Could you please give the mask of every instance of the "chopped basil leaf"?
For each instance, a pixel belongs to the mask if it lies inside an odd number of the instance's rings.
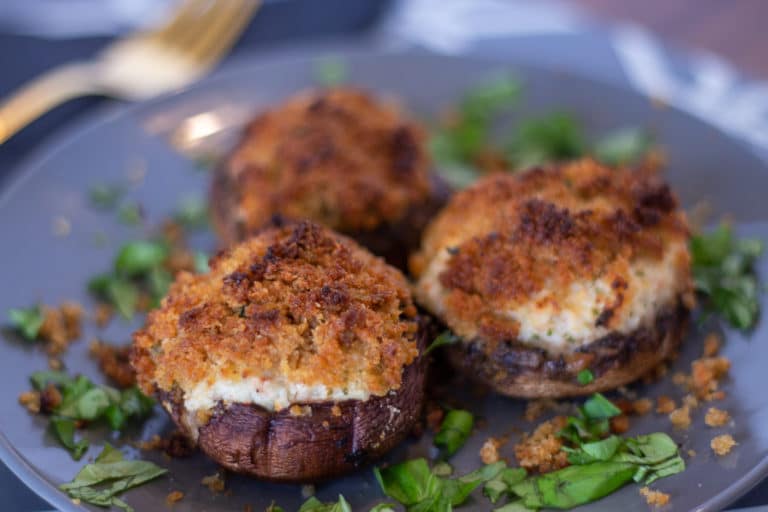
[[[591,420],[599,420],[612,418],[621,414],[621,410],[619,409],[601,393],[596,393],[584,402],[583,410],[585,417]]]
[[[100,387],[93,387],[78,397],[75,403],[76,411],[76,418],[90,421],[94,420],[103,414],[110,404],[110,400],[108,395],[104,388]]]
[[[594,146],[593,151],[596,158],[602,162],[609,165],[623,165],[635,162],[642,158],[648,151],[652,145],[653,140],[647,130],[634,127],[625,127],[607,135],[600,139]]]
[[[585,385],[589,384],[594,381],[594,376],[592,372],[588,369],[584,369],[579,372],[577,376],[577,380],[580,385]]]
[[[131,203],[122,205],[118,211],[118,219],[123,225],[132,226],[140,225],[143,221],[143,215],[140,205]]]
[[[72,499],[78,499],[86,503],[106,507],[114,506],[130,512],[134,510],[117,496],[132,488],[165,474],[167,470],[159,467],[149,461],[133,460],[124,460],[122,454],[107,444],[94,463],[85,465],[71,482],[60,486]]]
[[[196,197],[183,198],[179,204],[174,217],[182,226],[190,230],[205,229],[208,224],[208,206],[206,202]]]
[[[376,505],[369,510],[369,512],[395,512],[395,504],[389,503],[381,503]]]
[[[209,272],[210,269],[209,264],[209,256],[205,253],[201,251],[196,251],[194,254],[194,268],[195,272],[201,274]]]
[[[37,305],[29,308],[14,308],[9,310],[8,315],[11,326],[23,336],[26,340],[35,340],[37,337],[44,320],[41,308]]]
[[[148,280],[150,292],[155,306],[158,306],[163,297],[167,294],[170,286],[173,280],[173,276],[165,269],[158,266],[149,270],[148,275]]]
[[[450,476],[453,472],[453,467],[448,463],[444,461],[439,461],[432,467],[432,472],[436,475],[441,477],[445,477]]]
[[[79,460],[89,448],[89,443],[85,438],[75,442],[75,424],[74,420],[67,418],[52,418],[50,423],[52,432],[61,444],[68,449],[74,460]]]
[[[510,160],[516,168],[524,168],[552,161],[568,160],[582,156],[585,152],[586,145],[581,127],[574,117],[568,114],[559,112],[549,114],[524,120],[517,129],[509,148],[508,155]]]
[[[755,239],[736,239],[730,227],[722,223],[718,228],[707,234],[697,235],[691,238],[692,269],[696,290],[708,298],[706,305],[720,314],[734,327],[744,330],[751,328],[756,322],[759,312],[759,284],[754,268],[755,261],[762,253],[762,242]]]
[[[347,69],[344,61],[337,57],[331,56],[327,56],[320,59],[315,63],[314,70],[314,76],[315,82],[324,87],[331,87],[340,85],[346,81],[347,77]]]
[[[143,241],[134,241],[123,245],[118,254],[115,261],[115,270],[117,274],[129,277],[135,277],[144,275],[153,268],[161,265],[168,256],[169,252],[167,245],[161,242]]]
[[[471,433],[474,422],[473,414],[465,410],[458,410],[454,409],[447,412],[443,420],[439,431],[434,439],[434,444],[442,449],[447,456],[451,456],[462,447]]]
[[[508,503],[501,507],[494,509],[494,512],[529,512],[537,509],[533,509],[525,506],[522,501],[519,500]]]
[[[520,468],[504,468],[497,476],[486,483],[483,489],[483,493],[492,503],[496,503],[501,496],[507,492],[511,486],[525,479],[527,475],[526,469]]]
[[[138,305],[139,295],[139,288],[132,282],[120,277],[107,274],[101,274],[91,279],[88,286],[91,293],[113,305],[122,316],[126,318],[131,318],[134,314]]]
[[[108,210],[115,207],[124,193],[124,188],[116,185],[109,185],[99,184],[91,187],[89,191],[89,199],[92,206],[98,209]]]
[[[48,371],[38,371],[33,373],[30,377],[30,381],[36,390],[41,391],[50,383],[58,387],[69,385],[74,381],[66,372],[50,370]]]
[[[320,502],[315,496],[311,497],[300,507],[299,512],[352,512],[351,506],[342,495],[339,495],[337,502],[326,503]]]
[[[444,345],[447,345],[455,343],[459,341],[459,338],[448,330],[446,330],[436,337],[427,349],[424,351],[424,355],[428,355],[430,353],[435,349]]]

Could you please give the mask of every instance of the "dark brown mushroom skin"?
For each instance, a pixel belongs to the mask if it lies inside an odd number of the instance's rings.
[[[447,348],[447,357],[452,365],[472,378],[485,384],[500,394],[522,398],[554,398],[580,396],[613,389],[638,379],[675,354],[686,333],[691,310],[681,296],[673,303],[660,309],[652,325],[641,327],[632,332],[624,334],[613,332],[566,355],[553,355],[544,350],[515,341],[499,343],[491,354],[485,351],[481,340],[463,341]],[[590,369],[595,379],[587,385],[578,384],[577,374],[584,369]]]
[[[412,206],[397,223],[381,223],[374,229],[366,231],[340,231],[344,234],[352,238],[378,256],[382,257],[391,265],[407,273],[407,257],[419,247],[422,233],[429,221],[442,207],[451,195],[452,190],[445,180],[433,172],[430,177],[432,183],[433,193],[428,200],[421,204]],[[245,224],[237,219],[237,185],[231,177],[222,167],[214,172],[209,193],[210,212],[212,225],[219,238],[222,247],[227,247],[257,233],[260,229],[248,229]],[[276,218],[286,222],[292,220],[283,217],[276,211],[271,223],[265,227],[273,226]]]
[[[421,355],[403,370],[401,387],[383,396],[373,396],[366,400],[351,400],[339,402],[297,403],[278,411],[270,411],[258,405],[238,403],[217,405],[206,423],[199,428],[197,443],[201,450],[226,469],[270,481],[303,483],[323,480],[353,471],[377,459],[393,448],[407,436],[420,417],[423,402],[427,358]],[[179,393],[159,392],[158,398],[179,428],[189,437],[193,437],[183,419],[186,413]],[[420,328],[419,344],[422,354],[429,335],[429,329]]]

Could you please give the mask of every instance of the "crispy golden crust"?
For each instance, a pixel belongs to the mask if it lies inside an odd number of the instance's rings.
[[[670,243],[684,245],[688,234],[685,218],[668,186],[655,175],[623,169],[610,169],[590,160],[531,170],[519,175],[500,174],[488,176],[453,198],[426,230],[421,250],[411,258],[410,267],[413,275],[421,276],[435,258],[448,258],[437,278],[442,289],[440,313],[453,330],[462,336],[479,335],[491,343],[517,338],[519,323],[502,313],[531,302],[545,289],[548,293],[546,302],[535,307],[558,307],[572,283],[602,279],[611,282],[616,300],[602,311],[596,321],[596,326],[611,329],[631,302],[633,290],[627,290],[631,265],[639,260],[660,261]],[[674,263],[682,293],[691,293],[688,252],[682,249]],[[416,296],[428,303],[429,284],[419,283]]]
[[[301,93],[277,107],[261,114],[249,124],[239,145],[216,172],[211,195],[214,224],[225,244],[232,243],[267,225],[275,215],[290,219],[310,219],[351,236],[394,225],[419,223],[418,232],[427,221],[415,213],[436,203],[438,195],[444,195],[432,178],[424,131],[415,123],[404,118],[398,110],[359,90],[347,87]]]
[[[344,389],[350,382],[358,382],[374,395],[382,395],[400,386],[403,369],[418,356],[415,340],[417,331],[416,312],[405,280],[401,274],[348,239],[308,221],[288,226],[272,228],[214,257],[209,274],[197,275],[181,272],[158,310],[151,312],[144,328],[135,333],[131,362],[137,373],[138,383],[145,392],[181,390],[187,392],[200,382],[211,384],[220,379],[237,380],[251,377],[270,378],[281,377],[291,382]]]

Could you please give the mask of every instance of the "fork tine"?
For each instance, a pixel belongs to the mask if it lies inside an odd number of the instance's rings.
[[[208,0],[184,0],[181,7],[175,12],[172,18],[167,21],[164,25],[145,35],[153,37],[164,43],[177,40],[187,31],[187,27],[191,26],[195,21],[204,17],[203,14],[207,11],[206,6],[211,2]]]
[[[189,54],[204,65],[216,60],[235,43],[238,37],[250,21],[254,13],[261,3],[261,0],[230,0],[233,7],[229,12],[221,14],[216,21],[212,21],[209,29],[199,37],[193,46],[188,49]]]

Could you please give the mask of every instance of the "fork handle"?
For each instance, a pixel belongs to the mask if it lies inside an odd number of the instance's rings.
[[[95,65],[89,62],[82,62],[69,64],[55,68],[43,74],[17,91],[7,100],[0,104],[0,145],[36,119],[55,107],[75,97],[85,96],[98,93],[102,89],[96,80]]]

